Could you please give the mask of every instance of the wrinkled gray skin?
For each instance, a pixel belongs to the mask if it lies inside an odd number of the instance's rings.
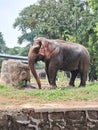
[[[56,88],[56,78],[57,72],[58,70],[69,71],[71,72],[71,76],[69,84],[70,86],[74,86],[74,82],[76,77],[79,72],[80,74],[80,85],[78,86],[84,86],[86,85],[87,75],[89,67],[90,57],[88,52],[86,48],[83,46],[79,44],[75,43],[69,43],[63,40],[58,40],[60,39],[54,40],[52,40],[44,38],[36,38],[33,45],[30,49],[28,55],[28,60],[29,66],[31,70],[31,71],[35,78],[39,87],[40,90],[41,88],[41,83],[35,69],[35,63],[40,60],[45,62],[45,68],[49,83],[51,88]]]

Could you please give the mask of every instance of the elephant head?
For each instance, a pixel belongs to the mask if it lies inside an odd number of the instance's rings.
[[[32,47],[31,45],[31,47],[28,54],[28,61],[30,69],[32,73],[36,80],[39,87],[40,90],[41,88],[41,83],[39,78],[36,72],[35,68],[35,64],[36,62],[41,60],[44,61],[49,60],[58,50],[56,46],[53,46],[51,42],[44,38],[36,38],[35,40],[34,38],[34,43]]]

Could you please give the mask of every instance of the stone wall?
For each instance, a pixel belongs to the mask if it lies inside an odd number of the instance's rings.
[[[2,64],[1,73],[1,81],[6,84],[11,84],[9,85],[15,86],[19,85],[21,83],[22,85],[22,81],[23,82],[27,83],[25,82],[30,81],[30,71],[28,65],[23,63],[19,61],[13,60],[4,60]]]
[[[98,130],[98,108],[94,109],[95,108],[91,109],[89,108],[83,109],[63,109],[53,110],[55,109],[49,110],[50,109],[45,110],[45,109],[37,111],[33,109],[29,108],[31,109],[24,109],[17,111],[19,110],[13,111],[0,111],[0,130]]]

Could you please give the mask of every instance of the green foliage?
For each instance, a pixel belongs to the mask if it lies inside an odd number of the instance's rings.
[[[66,76],[65,78],[65,72],[63,71],[58,71],[58,74],[57,75],[60,81],[65,81]]]
[[[32,42],[34,37],[37,36],[44,36],[48,38],[58,38],[67,40],[72,41],[78,42],[84,45],[85,45],[88,49],[91,44],[90,49],[96,41],[96,33],[94,27],[95,29],[97,19],[96,14],[90,12],[90,7],[88,4],[88,2],[77,0],[70,0],[72,1],[66,0],[58,0],[60,1],[52,0],[40,0],[35,6],[35,4],[25,8],[20,12],[19,17],[15,20],[14,24],[14,28],[18,27],[20,31],[21,29],[22,35],[23,36],[19,37],[19,43],[21,43],[25,40]]]
[[[44,63],[41,61],[36,64],[36,69],[44,69],[45,67],[45,63]]]
[[[16,47],[12,48],[8,48],[6,52],[8,54],[14,55],[18,55],[20,50],[20,47]]]
[[[24,56],[28,56],[29,48],[30,48],[30,44],[29,44],[25,47],[20,48],[19,55]]]
[[[14,24],[14,28],[19,28],[22,32],[23,35],[18,39],[20,39],[19,42],[21,43],[25,40],[31,41],[32,39],[33,41],[34,36],[39,36],[37,35],[44,36],[45,36],[49,38],[62,38],[66,40],[72,40],[73,38],[73,41],[79,42],[86,45],[87,46],[86,44],[89,38],[89,32],[94,33],[93,32],[93,27],[95,23],[95,16],[90,14],[90,7],[89,7],[87,2],[78,0],[72,1],[66,0],[55,1],[57,0],[45,0],[47,1],[40,0],[38,4],[34,5],[32,5],[23,9],[20,13],[18,18],[16,19]],[[30,35],[33,37],[31,38],[27,37]],[[29,34],[28,32],[29,29]],[[91,31],[92,29],[92,32]]]
[[[94,12],[98,11],[98,0],[87,0],[89,3]]]
[[[5,53],[7,48],[6,45],[5,41],[4,40],[3,35],[0,31],[0,53]]]
[[[29,43],[26,47],[19,47],[7,48],[6,53],[12,55],[26,56],[28,56],[28,52],[30,47]]]
[[[4,40],[2,32],[0,32],[0,53],[6,53],[7,49],[6,44]],[[0,59],[0,69],[1,67],[1,66],[3,59]]]
[[[33,32],[29,32],[31,33],[26,33],[19,37],[18,38],[18,43],[21,44],[25,41],[27,41],[31,43],[32,43],[33,40],[31,39],[35,39],[33,38],[37,35]]]
[[[16,86],[21,89],[22,88],[26,87],[26,81],[24,80],[22,81],[20,81]]]

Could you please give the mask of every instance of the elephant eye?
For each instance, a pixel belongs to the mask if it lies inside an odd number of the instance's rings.
[[[44,49],[44,47],[42,45],[40,49]]]
[[[35,49],[34,47],[34,52],[37,53],[38,53],[40,47],[36,47]]]

